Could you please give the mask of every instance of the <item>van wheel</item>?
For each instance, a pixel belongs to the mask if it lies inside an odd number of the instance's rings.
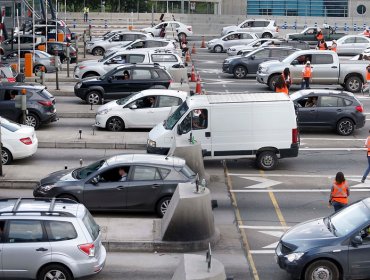
[[[105,52],[103,48],[99,47],[97,47],[92,50],[92,54],[95,56],[100,56],[104,55],[104,51]]]
[[[165,197],[159,200],[156,207],[156,212],[159,217],[162,218],[167,210],[171,200],[171,197],[167,196],[169,197]]]
[[[270,78],[268,82],[268,86],[271,90],[275,91],[275,85],[277,81],[278,80],[280,75],[278,74],[276,74],[271,77]]]
[[[115,131],[120,131],[124,130],[125,126],[124,121],[119,117],[115,116],[108,118],[106,125],[107,130],[117,132]]]
[[[98,105],[96,104],[101,104],[102,100],[100,92],[96,91],[90,91],[86,96],[86,102],[89,104]]]
[[[360,92],[362,88],[362,81],[359,77],[355,76],[351,76],[346,80],[345,85],[346,90],[347,90],[353,93],[356,92]]]
[[[73,277],[70,271],[63,266],[58,264],[54,264],[52,265],[48,265],[41,269],[41,270],[38,275],[37,279],[40,280],[53,280],[57,279],[64,280],[73,280]]]
[[[276,168],[278,163],[278,159],[276,154],[274,152],[270,151],[264,151],[260,153],[257,158],[257,164],[260,169],[265,170],[272,170]]]
[[[266,32],[262,34],[262,38],[272,38],[272,34],[267,32]]]
[[[223,47],[220,45],[216,45],[213,49],[215,53],[221,53],[223,51]]]
[[[304,276],[304,280],[339,280],[339,271],[336,265],[329,261],[325,260],[320,260],[311,264],[306,270]]]
[[[337,132],[339,135],[346,136],[351,135],[354,131],[354,127],[355,129],[354,123],[351,119],[347,118],[342,118],[344,119],[339,120],[337,124]]]
[[[233,74],[235,78],[240,79],[245,78],[247,76],[247,72],[248,72],[246,68],[246,67],[239,65],[234,68]]]
[[[2,148],[2,163],[3,165],[7,165],[11,163],[13,159],[12,156],[12,155],[9,150],[5,149],[7,148]]]
[[[39,120],[38,116],[32,113],[28,113],[30,114],[26,115],[26,119],[25,124],[29,126],[34,127],[35,130],[39,128],[40,124],[40,120]],[[22,121],[21,123],[23,123]]]

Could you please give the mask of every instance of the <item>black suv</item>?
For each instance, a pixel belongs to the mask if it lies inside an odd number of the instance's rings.
[[[239,79],[244,78],[249,74],[256,74],[260,63],[270,60],[281,60],[300,49],[289,47],[263,47],[265,48],[260,48],[253,51],[244,56],[236,56],[224,59],[222,71],[225,73],[233,74],[235,78]]]
[[[355,129],[364,127],[366,119],[365,115],[363,113],[363,107],[359,100],[350,92],[324,89],[310,89],[306,90],[301,90],[296,92],[290,96],[296,106],[298,114],[298,124],[300,128],[328,128],[335,129],[339,135],[347,136],[353,133]]]
[[[115,68],[100,77],[86,78],[76,84],[74,88],[75,95],[90,104],[98,104],[102,103],[102,100],[109,100],[118,99],[130,95],[131,93],[153,88],[160,89],[168,89],[172,79],[170,75],[163,67],[154,64],[142,64],[138,65],[134,64],[126,64]]]
[[[26,88],[27,104],[26,124],[35,128],[36,129],[41,125],[39,124],[49,123],[57,120],[57,116],[55,106],[55,97],[46,90],[44,86],[18,83],[3,83],[0,89],[0,116],[16,122],[22,123],[22,113],[21,109],[15,107],[16,100],[12,99],[12,95],[21,95],[21,90]]]

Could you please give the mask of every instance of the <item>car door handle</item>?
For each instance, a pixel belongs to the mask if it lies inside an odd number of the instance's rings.
[[[339,67],[336,66],[332,66],[331,68],[335,69]]]
[[[44,248],[41,247],[41,248],[36,249],[36,251],[42,251],[40,252],[48,251],[48,249]]]
[[[337,109],[337,112],[341,112],[343,110],[341,109]]]
[[[154,184],[153,183],[152,188],[157,188],[161,186],[158,184]]]

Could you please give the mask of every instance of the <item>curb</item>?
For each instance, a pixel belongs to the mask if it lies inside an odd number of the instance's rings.
[[[0,188],[7,189],[34,189],[38,183],[38,181],[28,180],[18,180],[4,179],[0,179]]]
[[[81,149],[128,149],[139,150],[146,149],[146,143],[106,143],[94,142],[96,143],[87,142],[81,141],[83,142],[45,142],[39,141],[38,148],[65,148],[74,149],[72,148]]]
[[[93,113],[65,113],[61,112],[63,113],[58,113],[58,117],[61,118],[92,118],[96,119],[95,118],[96,113],[92,112]]]

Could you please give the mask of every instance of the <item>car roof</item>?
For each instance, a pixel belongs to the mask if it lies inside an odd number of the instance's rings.
[[[141,91],[142,96],[161,95],[166,95],[178,97],[185,99],[188,94],[188,93],[184,91],[165,89],[147,89],[149,90],[145,90]]]
[[[154,63],[156,64],[145,63],[147,64],[143,63],[137,64],[131,64],[127,63],[129,64],[120,65],[115,68],[115,69],[119,69],[132,67],[139,68],[152,68],[163,69],[164,71],[164,68],[158,64]]]
[[[322,89],[316,88],[318,89],[307,89],[301,90],[294,92],[291,96],[291,98],[295,100],[296,99],[304,96],[315,95],[331,95],[336,96],[334,95],[345,97],[354,97],[354,94],[350,92],[342,90]]]
[[[177,157],[151,154],[121,154],[123,155],[118,155],[111,157],[106,160],[107,164],[111,166],[119,164],[141,164],[160,165],[164,165],[176,167],[181,167],[185,165],[185,160]]]
[[[4,88],[21,88],[21,89],[23,88],[31,90],[32,89],[38,90],[39,89],[45,89],[45,86],[38,84],[27,84],[19,82],[14,82],[16,83],[6,83],[1,86]]]

